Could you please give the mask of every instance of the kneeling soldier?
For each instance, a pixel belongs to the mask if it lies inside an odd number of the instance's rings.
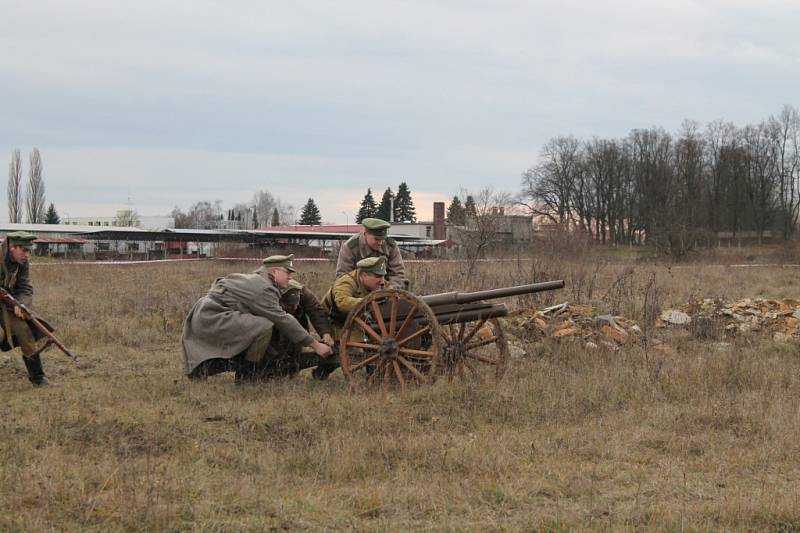
[[[387,271],[385,257],[368,257],[357,262],[355,270],[338,278],[332,287],[323,298],[322,305],[328,312],[331,321],[334,326],[335,336],[338,341],[343,326],[349,313],[371,292],[383,288]],[[313,376],[318,379],[325,379],[338,365],[331,363],[323,363],[315,369]]]
[[[328,315],[312,291],[293,279],[286,289],[282,290],[281,305],[286,312],[295,317],[300,325],[309,332],[312,326],[321,339],[323,343],[333,348],[334,343]],[[283,335],[279,331],[277,336],[273,336],[274,346],[283,359],[282,375],[291,375],[305,368],[318,365],[319,359],[314,353],[303,349],[302,345],[292,343]]]
[[[29,274],[29,264],[30,248],[35,236],[27,232],[19,231],[8,234],[1,248],[3,259],[0,269],[0,284],[15,298],[26,307],[30,307],[33,299],[33,289]],[[43,386],[48,385],[37,346],[37,334],[23,318],[22,310],[16,306],[12,309],[2,305],[2,329],[0,329],[0,347],[4,351],[20,346],[30,382],[35,386]]]
[[[224,371],[235,370],[237,383],[256,380],[265,376],[273,359],[280,355],[269,349],[274,327],[291,343],[311,347],[318,356],[328,357],[332,352],[330,347],[313,339],[294,317],[286,313],[280,304],[280,290],[287,288],[295,270],[292,265],[293,256],[272,256],[265,259],[261,267],[251,274],[235,273],[215,280],[208,293],[195,304],[184,322],[182,337],[182,347],[186,374],[191,378],[201,378]]]

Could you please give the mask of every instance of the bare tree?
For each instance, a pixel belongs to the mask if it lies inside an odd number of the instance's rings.
[[[115,221],[116,225],[122,227],[140,227],[141,221],[139,214],[136,210],[127,209],[123,210],[117,211]]]
[[[725,223],[727,211],[725,202],[729,186],[728,173],[729,161],[737,135],[737,130],[734,124],[719,120],[711,123],[706,127],[704,138],[706,178],[706,194],[708,201],[708,207],[709,229],[715,233],[725,227]]]
[[[752,217],[751,226],[758,232],[759,240],[763,238],[764,233],[772,221],[776,205],[776,190],[779,186],[779,180],[776,175],[775,152],[768,136],[768,127],[764,122],[756,126],[747,126],[743,131],[743,138],[747,155],[746,164],[746,172],[744,178],[745,192]]]
[[[29,157],[29,164],[28,179],[26,203],[27,207],[27,223],[40,223],[44,222],[45,214],[45,187],[42,175],[42,166],[41,157],[38,149],[35,146]]]
[[[21,153],[19,149],[14,149],[12,153],[11,160],[9,167],[9,175],[7,193],[9,222],[14,223],[18,223],[22,221],[22,209],[23,197],[21,187],[22,172],[21,157]]]
[[[260,190],[255,192],[251,203],[255,210],[257,220],[260,221],[261,225],[266,225],[267,221],[271,220],[274,210],[278,209],[280,221],[294,221],[296,212],[293,206],[285,203],[268,191],[264,190]]]
[[[778,184],[778,195],[780,224],[784,239],[789,239],[792,235],[797,224],[800,211],[800,192],[797,188],[797,181],[800,176],[800,155],[797,148],[800,135],[800,114],[797,109],[789,105],[784,105],[778,117],[769,117],[769,133],[773,147]]]
[[[468,277],[474,273],[476,261],[495,246],[503,242],[503,222],[505,210],[513,204],[510,195],[506,193],[497,193],[490,187],[485,187],[476,196],[462,191],[461,196],[473,198],[475,209],[474,213],[466,215],[465,226],[454,228],[457,233],[453,236],[461,245],[469,266]]]
[[[521,203],[526,206],[532,214],[541,214],[562,225],[568,222],[572,216],[572,209],[571,202],[574,196],[576,181],[582,171],[581,159],[582,155],[580,142],[575,138],[570,136],[551,139],[542,149],[540,156],[541,162],[526,171],[522,177],[523,190],[521,195],[522,199]]]

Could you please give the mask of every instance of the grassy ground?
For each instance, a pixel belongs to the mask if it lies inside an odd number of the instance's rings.
[[[190,384],[181,374],[179,339],[183,315],[217,275],[253,269],[253,263],[196,262],[185,264],[94,266],[34,265],[36,305],[82,359],[77,366],[54,350],[45,353],[45,365],[54,387],[39,390],[29,387],[18,352],[0,355],[0,388],[3,400],[0,439],[0,530],[185,530],[222,531],[322,529],[393,530],[571,530],[799,530],[800,526],[800,445],[796,436],[800,433],[800,349],[757,337],[741,338],[728,348],[682,336],[671,338],[673,351],[587,351],[579,344],[524,346],[501,383],[441,382],[403,394],[349,394],[339,371],[322,384],[307,375],[254,387],[237,388],[229,374]],[[796,269],[766,268],[735,269],[694,264],[691,268],[615,262],[596,256],[558,260],[542,256],[498,265],[412,265],[409,272],[420,292],[481,288],[563,277],[569,286],[560,293],[513,299],[511,306],[588,302],[639,320],[693,297],[798,297]],[[320,295],[332,276],[332,264],[302,266],[302,278]]]

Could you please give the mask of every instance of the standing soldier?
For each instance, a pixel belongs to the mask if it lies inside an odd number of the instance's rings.
[[[386,281],[389,287],[403,289],[408,287],[408,281],[405,276],[404,265],[398,244],[394,239],[387,237],[387,232],[391,225],[386,221],[375,218],[366,218],[362,220],[363,230],[343,243],[339,252],[336,270],[337,279],[344,275],[354,271],[359,260],[369,257],[384,257],[386,261]]]
[[[193,379],[201,378],[221,372],[235,370],[237,383],[259,380],[268,374],[270,366],[279,355],[270,346],[274,327],[291,343],[311,347],[320,357],[329,357],[332,352],[330,347],[313,339],[294,317],[286,313],[280,304],[280,290],[287,288],[295,270],[292,265],[293,256],[276,255],[264,259],[262,266],[251,274],[235,273],[215,280],[207,294],[195,303],[184,323],[182,338],[182,347],[186,374]]]
[[[4,288],[22,304],[27,307],[31,307],[33,296],[33,289],[29,274],[29,260],[31,244],[36,237],[28,232],[19,231],[8,234],[1,248],[3,257],[2,266],[0,266],[0,282]],[[49,384],[44,372],[34,332],[27,322],[23,318],[23,311],[18,307],[11,308],[2,305],[2,329],[0,329],[0,340],[2,350],[7,351],[17,346],[21,347],[24,363],[27,369],[29,380],[35,386],[45,386]]]
[[[335,334],[337,341],[348,315],[370,292],[383,288],[386,274],[386,260],[383,256],[364,258],[357,262],[357,269],[338,278],[331,289],[323,296],[322,305],[327,311],[334,326]],[[317,379],[323,380],[339,366],[332,362],[324,362],[314,369],[313,376]]]

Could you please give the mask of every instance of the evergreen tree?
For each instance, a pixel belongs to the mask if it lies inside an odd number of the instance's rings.
[[[275,227],[280,225],[280,216],[277,207],[273,209],[273,210],[271,222],[271,226]]]
[[[396,222],[416,222],[416,215],[411,194],[406,182],[402,182],[399,186],[396,198],[395,199]]]
[[[454,196],[448,209],[447,214],[447,219],[449,223],[454,225],[461,226],[465,225],[465,209],[460,200],[458,196]]]
[[[477,215],[476,206],[474,199],[472,195],[468,195],[465,200],[464,207],[465,216],[470,216],[474,217]]]
[[[396,207],[394,208],[394,217],[392,217],[392,201],[393,193],[390,188],[387,188],[385,192],[377,209],[376,217],[389,222],[396,219]]]
[[[361,203],[361,205],[356,216],[356,223],[359,224],[366,218],[374,217],[377,212],[377,206],[373,196],[369,187],[367,192]]]
[[[257,211],[256,209],[253,209],[252,217],[252,221],[253,229],[257,229],[259,228],[259,224],[258,220]]]
[[[60,224],[60,218],[55,208],[53,203],[50,203],[47,211],[45,217],[45,224]]]
[[[299,223],[302,225],[321,225],[321,215],[319,209],[312,198],[310,198],[302,209]]]

